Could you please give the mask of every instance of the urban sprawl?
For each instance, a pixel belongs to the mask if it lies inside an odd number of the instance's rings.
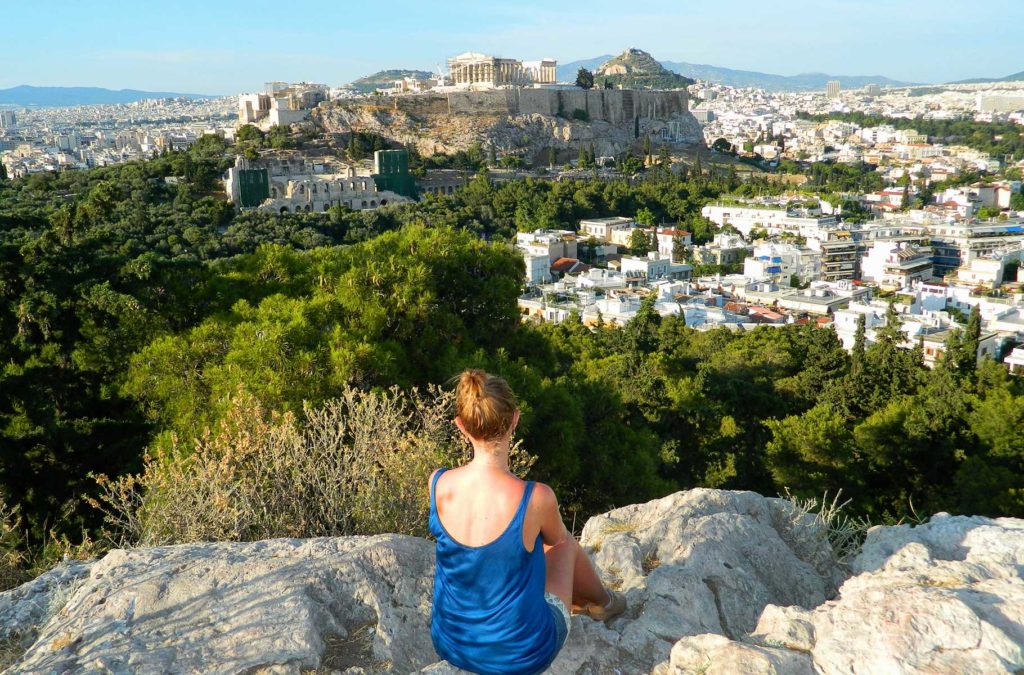
[[[644,213],[626,213],[517,234],[514,244],[524,256],[526,277],[519,305],[525,321],[626,324],[650,297],[660,315],[684,315],[687,325],[700,330],[809,323],[834,329],[849,350],[861,324],[869,343],[895,308],[909,348],[921,347],[928,365],[941,358],[950,331],[964,326],[971,311],[980,311],[982,331],[977,358],[1001,358],[1013,372],[1024,373],[1024,300],[1024,197],[1021,180],[1024,161],[956,144],[896,121],[967,121],[1024,125],[1024,82],[845,90],[836,81],[820,92],[779,93],[699,82],[689,87],[692,114],[702,126],[707,149],[699,155],[706,166],[760,167],[739,175],[774,175],[792,185],[792,192],[727,196],[704,206],[701,215],[717,227],[712,241],[696,244],[683,224],[654,222]],[[120,105],[0,109],[0,161],[10,178],[48,171],[82,169],[147,158],[168,150],[183,150],[208,133],[232,140],[244,124],[266,129],[307,121],[316,107],[339,101],[523,87],[572,88],[577,84],[556,82],[555,60],[521,61],[466,52],[449,60],[448,71],[423,79],[404,77],[368,93],[308,83],[269,82],[262,92],[212,99],[160,99]],[[362,161],[278,151],[238,159],[224,177],[225,195],[238,208],[288,213],[326,211],[331,208],[372,209],[458,190],[472,175],[448,169],[410,175],[408,151],[390,149]],[[873,168],[871,190],[811,194],[802,190],[812,166],[822,163]],[[552,181],[582,174],[575,163],[492,173],[494,181],[525,177]],[[607,166],[593,169],[594,177],[644,181],[644,174]],[[693,158],[672,156],[674,167],[693,166]],[[886,123],[860,124],[870,116]]]

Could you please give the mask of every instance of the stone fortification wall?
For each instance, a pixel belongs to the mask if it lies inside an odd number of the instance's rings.
[[[614,124],[630,123],[636,117],[655,119],[664,119],[688,113],[688,97],[685,91],[584,90],[524,89],[510,89],[478,92],[453,92],[446,95],[436,94],[406,98],[428,99],[446,97],[448,110],[451,114],[486,115],[538,115],[570,117],[575,110],[584,110],[591,121],[602,121]],[[426,101],[410,102],[414,108],[435,107]],[[406,105],[400,101],[399,107],[405,109]]]

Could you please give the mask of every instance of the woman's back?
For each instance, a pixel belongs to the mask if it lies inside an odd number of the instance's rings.
[[[526,527],[528,507],[534,486],[511,475],[466,467],[450,471],[440,470],[431,481],[430,532],[438,539],[432,629],[434,645],[439,654],[454,665],[477,672],[510,673],[536,672],[548,664],[558,647],[552,616],[545,602],[545,560],[537,523]]]
[[[468,466],[444,471],[444,479],[434,493],[438,515],[445,530],[456,542],[470,547],[479,547],[496,539],[506,531],[521,503],[528,483],[504,471]],[[539,524],[528,510],[524,522],[523,543],[529,552],[533,550],[536,536],[540,530]]]

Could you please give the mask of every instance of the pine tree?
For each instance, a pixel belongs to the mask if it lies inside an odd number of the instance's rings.
[[[672,162],[670,153],[666,144],[662,144],[659,149],[658,162],[658,166],[663,172],[667,174],[671,172],[671,168]]]
[[[593,73],[585,68],[581,67],[578,71],[576,79],[576,86],[586,90],[592,89],[594,85],[594,77]]]
[[[962,338],[963,362],[960,370],[962,374],[971,374],[975,372],[977,368],[977,356],[980,344],[981,326],[981,318],[979,305],[974,305],[971,310],[967,325]]]
[[[862,313],[857,317],[856,329],[851,357],[851,376],[859,377],[863,373],[866,347],[866,315]]]
[[[649,135],[644,135],[643,148],[644,160],[645,164],[649,163],[651,156],[651,143]]]

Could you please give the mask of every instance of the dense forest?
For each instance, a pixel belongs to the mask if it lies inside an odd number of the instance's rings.
[[[936,511],[1024,515],[1024,390],[994,362],[976,368],[966,355],[978,331],[976,320],[950,344],[952,357],[930,372],[918,352],[899,349],[894,331],[848,356],[831,330],[796,325],[741,333],[693,331],[677,318],[660,318],[648,304],[626,328],[521,324],[515,302],[523,280],[523,259],[504,243],[518,228],[575,227],[579,218],[649,212],[649,217],[679,222],[705,240],[714,232],[698,211],[708,201],[736,187],[731,178],[694,171],[682,176],[655,170],[645,182],[515,181],[496,186],[482,173],[454,195],[360,213],[337,208],[326,214],[239,214],[223,198],[218,178],[229,163],[222,141],[208,137],[191,149],[120,166],[0,182],[0,498],[19,509],[25,531],[18,545],[36,551],[59,539],[76,540],[100,527],[96,476],[140,471],[145,453],[186,452],[228,413],[231,399],[242,391],[266,409],[298,415],[352,387],[370,391],[444,384],[464,366],[482,367],[507,377],[522,401],[522,446],[537,459],[530,476],[553,484],[571,518],[697,485],[813,495],[842,489],[858,513],[880,520]]]

